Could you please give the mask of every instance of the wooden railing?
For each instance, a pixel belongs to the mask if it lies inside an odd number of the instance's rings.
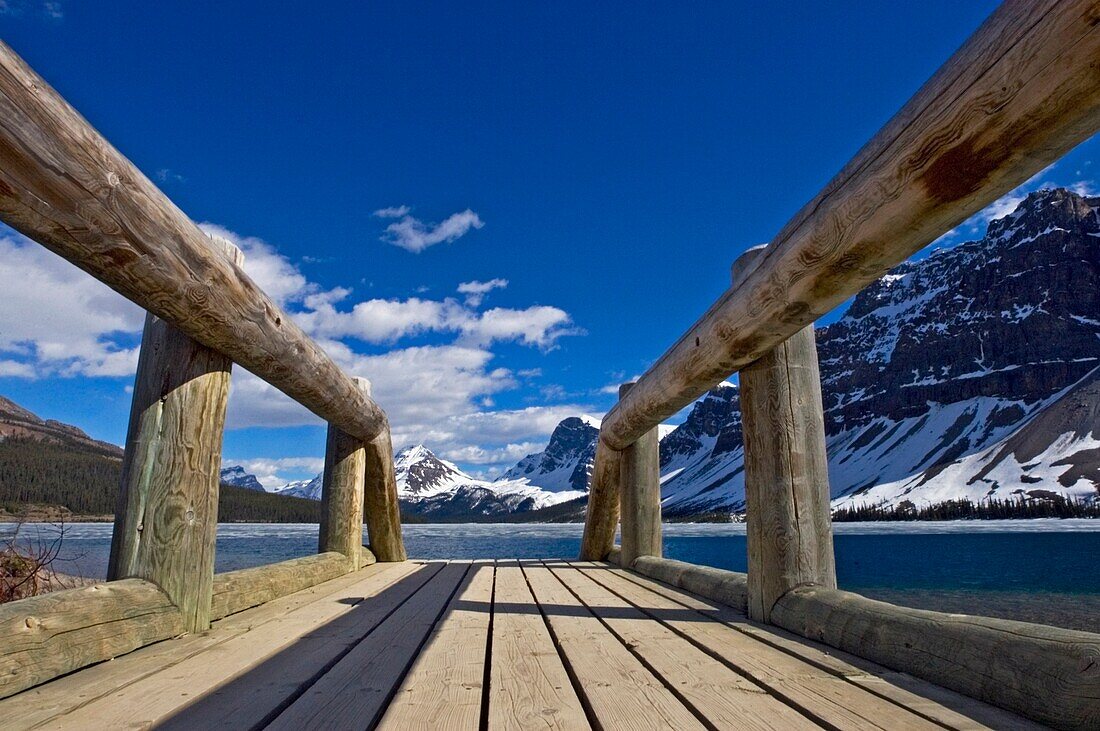
[[[404,561],[389,425],[363,379],[351,379],[285,312],[242,271],[242,253],[226,242],[209,238],[7,46],[0,42],[0,220],[93,275],[148,311],[136,377],[106,584],[27,599],[0,609],[0,697],[161,639],[209,628],[211,620],[359,568],[365,561]],[[232,364],[238,363],[317,414],[329,423],[318,556],[216,576],[213,570],[223,432]],[[365,503],[370,552],[361,546]]]
[[[673,583],[690,575],[694,590],[743,607],[749,615],[1058,726],[1073,727],[1100,722],[1100,636],[1022,623],[919,612],[865,599],[836,589],[823,415],[813,322],[983,207],[1043,169],[1100,127],[1100,4],[1084,0],[1008,0],[986,22],[810,203],[803,207],[768,245],[748,251],[734,264],[731,288],[635,383],[628,386],[603,421],[594,465],[581,559],[608,558]],[[660,489],[656,426],[738,371],[743,422],[748,556],[748,575],[683,565],[661,558]],[[616,522],[621,522],[621,548],[613,545]]]

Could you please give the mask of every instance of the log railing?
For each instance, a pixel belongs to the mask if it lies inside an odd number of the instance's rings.
[[[0,698],[57,676],[180,633],[206,630],[212,620],[354,570],[367,562],[404,560],[388,421],[363,380],[350,378],[288,315],[243,272],[241,251],[204,233],[8,47],[0,41],[0,220],[91,274],[148,311],[134,389],[107,584],[12,602],[0,608]],[[329,422],[318,556],[216,576],[213,571],[223,430],[233,362],[237,362]],[[365,505],[371,551],[361,546]]]
[[[1060,727],[1085,727],[1100,721],[1100,636],[1048,627],[909,610],[836,590],[823,419],[813,322],[986,205],[1043,169],[1100,128],[1100,4],[1086,0],[1008,0],[768,245],[747,251],[734,266],[732,286],[649,370],[627,389],[603,420],[594,466],[581,559],[614,559],[622,565],[742,608],[752,616]],[[732,374],[740,372],[747,513],[748,575],[690,566],[661,558],[660,492],[645,467],[657,459],[650,442],[657,426]],[[621,548],[613,544],[616,520],[621,522]]]

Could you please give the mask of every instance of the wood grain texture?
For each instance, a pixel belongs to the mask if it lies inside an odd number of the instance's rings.
[[[327,431],[326,452],[322,484],[321,515],[318,538],[318,551],[322,553],[332,551],[346,555],[354,569],[361,565],[366,457],[363,441],[348,434],[337,426],[330,424]],[[356,378],[356,383],[366,395],[370,395],[370,385],[366,379]]]
[[[772,622],[783,628],[889,667],[958,691],[1057,728],[1091,728],[1100,725],[1100,635],[1028,623],[911,609],[873,600],[848,592],[806,586],[791,591],[778,601],[772,611]]]
[[[376,629],[356,645],[266,727],[271,731],[288,731],[359,728],[372,728],[381,717],[391,696],[437,621],[470,568],[468,564],[452,563],[444,567],[425,585],[394,610]]]
[[[348,558],[340,553],[328,552],[267,565],[217,574],[214,576],[211,612],[212,619],[219,619],[330,580],[354,570]]]
[[[990,728],[1008,731],[1035,731],[1045,728],[1020,716],[959,693],[800,636],[773,625],[765,625],[749,620],[743,611],[694,593],[672,587],[634,572],[600,564],[586,563],[576,565],[596,571],[592,575],[595,580],[606,584],[604,571],[633,582],[653,592],[746,634],[912,711],[947,728],[971,731]]]
[[[881,697],[719,622],[709,621],[701,614],[685,610],[682,605],[614,574],[600,571],[592,573],[593,579],[609,587],[651,618],[672,629],[685,638],[711,650],[713,655],[773,695],[818,723],[829,728],[850,730],[879,729],[886,731],[905,729],[930,731],[941,726]]]
[[[581,545],[580,556],[581,560],[604,560],[613,548],[615,535],[618,526],[620,509],[620,467],[621,453],[610,449],[602,441],[598,441],[591,475],[584,529]]]
[[[492,563],[475,563],[451,600],[385,711],[377,728],[398,731],[406,729],[477,731],[480,724],[494,581],[494,567]]]
[[[640,557],[627,567],[638,573],[676,587],[722,602],[743,612],[747,612],[748,588],[748,577],[745,573],[734,572],[658,557]]]
[[[232,363],[226,356],[201,344],[157,316],[147,314],[135,381],[107,579],[142,578],[159,585],[179,608],[187,631],[198,632],[209,628],[223,435]]]
[[[812,201],[806,204],[774,238],[763,261],[736,290],[727,291],[640,379],[637,386],[602,420],[601,437],[611,448],[621,450],[730,375],[763,355],[977,211],[1050,164],[1100,128],[1100,23],[1100,7],[1091,0],[1010,0],[1004,3]]]
[[[365,579],[388,571],[401,569],[402,564],[387,564],[344,576],[272,601],[214,623],[208,632],[184,635],[143,647],[105,663],[101,663],[56,679],[0,701],[0,718],[4,719],[4,731],[24,731],[73,712],[85,705],[119,692],[131,685],[208,650],[233,638],[249,632],[356,584],[362,585]]]
[[[152,583],[137,579],[127,579],[83,588],[61,591],[0,605],[0,699],[91,664],[101,662],[136,649],[144,645],[174,636],[183,631],[183,620],[179,611],[165,593]]]
[[[398,500],[391,435],[388,425],[379,435],[365,445],[366,475],[365,507],[369,546],[376,559],[381,562],[404,561],[407,557],[402,535],[400,508]]]
[[[815,729],[821,727],[770,695],[759,685],[736,672],[615,594],[603,583],[597,583],[591,571],[581,572],[574,567],[552,567],[553,573],[594,613],[603,620],[610,631],[633,653],[645,662],[685,702],[717,728],[755,729],[762,731],[777,729]]]
[[[654,427],[621,452],[619,463],[619,493],[621,533],[621,560],[628,565],[640,556],[662,556],[662,542],[659,439],[658,431]],[[620,399],[624,398],[633,388],[633,382],[620,386]]]
[[[501,562],[497,567],[494,606],[488,728],[493,731],[524,730],[537,728],[567,730],[590,728],[580,701],[557,652],[532,594],[518,565],[514,562]]]
[[[767,622],[774,602],[793,587],[807,585],[836,588],[828,467],[819,369],[813,325],[804,328],[741,370],[740,377],[744,456],[748,559],[748,614],[757,621]],[[764,250],[758,249],[744,253],[737,268],[747,268]]]
[[[323,419],[364,440],[373,439],[386,425],[385,413],[370,399],[365,397],[316,342],[312,340],[241,269],[212,248],[205,234],[6,45],[0,42],[0,219],[74,264],[200,343],[220,352],[296,400]]]
[[[113,729],[117,728],[198,729],[240,729],[261,727],[264,720],[275,714],[291,695],[310,683],[329,663],[371,631],[393,606],[392,600],[429,567],[403,563],[383,572],[367,570],[360,581],[255,626],[190,657],[185,658],[47,723],[45,729]]]
[[[540,606],[560,652],[564,654],[583,699],[604,729],[702,729],[703,725],[626,647],[607,631],[601,622],[554,577],[546,567],[523,561],[523,570],[536,600]]]

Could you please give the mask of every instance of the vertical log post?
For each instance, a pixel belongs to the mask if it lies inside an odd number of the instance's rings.
[[[606,446],[602,441],[598,440],[596,450],[590,484],[585,524],[580,553],[580,560],[589,561],[604,561],[614,546],[614,538],[619,519],[620,477],[620,465],[621,453]]]
[[[620,468],[621,540],[621,565],[629,568],[638,556],[662,556],[661,496],[660,489],[659,441],[657,427],[645,433],[635,442],[621,452]],[[619,397],[620,401],[635,384],[627,383],[620,387]]]
[[[365,445],[365,497],[367,529],[370,549],[379,562],[390,562],[405,561],[407,557],[402,537],[400,509],[398,500],[391,433],[388,422],[379,435]]]
[[[165,321],[149,313],[146,318],[134,387],[107,579],[141,578],[156,583],[180,610],[186,631],[197,632],[209,629],[223,436],[232,362],[229,358],[193,340]],[[216,240],[211,244],[223,249],[238,268],[244,260],[241,251],[227,242]]]
[[[753,619],[768,623],[775,602],[794,587],[813,585],[836,589],[827,463],[821,390],[814,332],[811,324],[740,371],[741,403],[743,421],[748,557],[748,615]],[[765,247],[747,250],[732,266],[734,287],[753,270]]]
[[[328,427],[322,489],[322,505],[319,535],[319,552],[336,552],[345,555],[349,560],[352,570],[357,570],[361,564],[364,493],[366,470],[366,450],[363,442],[330,423]],[[364,378],[355,378],[356,384],[365,395],[370,395],[370,383]]]

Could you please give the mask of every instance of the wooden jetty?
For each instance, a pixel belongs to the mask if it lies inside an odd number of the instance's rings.
[[[1033,624],[903,608],[837,589],[834,566],[821,397],[812,322],[955,225],[1039,171],[1100,128],[1100,1],[1009,0],[766,246],[749,251],[734,264],[729,290],[635,383],[625,385],[601,427],[580,560],[419,562],[407,560],[402,542],[388,420],[364,380],[347,376],[241,269],[241,252],[205,234],[8,47],[0,42],[0,219],[148,310],[133,398],[107,583],[0,605],[0,724],[2,728],[727,728],[1100,728],[1100,635]],[[309,408],[329,424],[318,554],[269,566],[218,574],[213,571],[219,470],[227,394],[235,362]],[[741,373],[750,567],[744,575],[662,558],[657,425],[735,371]]]

